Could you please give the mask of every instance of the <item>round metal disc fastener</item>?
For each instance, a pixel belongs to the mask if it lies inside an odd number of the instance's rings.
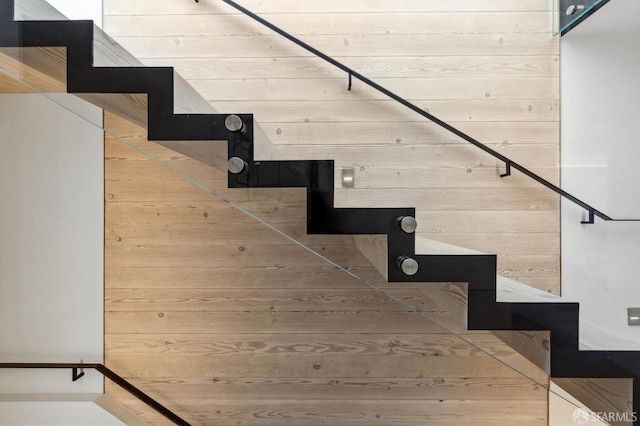
[[[411,216],[402,216],[397,219],[396,223],[399,228],[404,232],[410,234],[415,232],[417,227],[417,222],[415,218]]]
[[[242,119],[237,115],[233,114],[235,115],[230,115],[226,117],[225,121],[225,125],[226,129],[232,132],[238,132],[242,130],[244,126]]]
[[[585,8],[585,6],[583,5],[570,5],[566,10],[566,12],[565,12],[567,16],[573,15],[579,12],[582,12]]]
[[[397,260],[397,264],[404,274],[411,276],[416,274],[418,271],[418,262],[414,259],[407,256],[399,256]]]
[[[228,171],[233,174],[239,174],[243,172],[247,166],[247,164],[245,161],[238,157],[233,157],[228,160]]]

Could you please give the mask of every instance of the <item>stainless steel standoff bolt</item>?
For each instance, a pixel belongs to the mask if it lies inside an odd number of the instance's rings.
[[[405,274],[410,276],[415,275],[418,271],[418,262],[414,259],[407,256],[399,256],[396,262],[398,266],[402,271]]]
[[[585,5],[580,5],[582,4],[576,5],[572,4],[567,8],[565,12],[568,17],[577,13],[581,13],[585,8]]]
[[[396,226],[400,228],[404,232],[408,234],[415,233],[417,226],[417,222],[415,218],[411,216],[401,216],[396,219]]]
[[[233,114],[228,116],[227,116],[225,120],[225,125],[226,129],[234,133],[242,131],[244,127],[244,124],[242,120],[238,115]]]
[[[228,160],[228,171],[233,174],[239,174],[243,172],[247,167],[248,165],[244,160],[239,157],[233,157]]]

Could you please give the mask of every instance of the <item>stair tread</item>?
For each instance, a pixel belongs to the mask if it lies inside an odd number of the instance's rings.
[[[117,42],[109,36],[100,28],[94,25],[94,67],[140,67],[145,65],[131,54]],[[174,71],[174,114],[214,114],[218,113],[215,108],[200,95],[184,78]],[[45,21],[69,19],[44,0],[15,0],[15,20],[40,20]],[[265,160],[273,160],[277,152],[273,143],[258,123],[254,119],[254,147],[256,159]],[[190,156],[193,146],[188,147],[184,144],[175,144],[170,148]],[[139,111],[144,116],[146,114],[146,106],[140,105],[145,111]]]
[[[502,276],[496,274],[496,288],[497,294],[496,298],[498,302],[527,303],[570,303],[575,301],[558,296]],[[594,324],[580,319],[580,338],[579,342],[581,350],[640,350],[640,340],[635,340],[612,333]],[[469,255],[480,255],[486,253],[433,240],[416,235],[416,254],[446,254]]]

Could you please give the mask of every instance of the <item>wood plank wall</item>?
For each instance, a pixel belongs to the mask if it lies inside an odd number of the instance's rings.
[[[278,148],[281,159],[336,159],[337,168],[355,167],[355,189],[337,189],[337,206],[417,206],[420,236],[499,255],[499,273],[550,292],[559,293],[559,205],[557,197],[521,176],[499,179],[502,164],[358,82],[347,92],[347,76],[222,3],[214,0],[133,2],[125,0],[104,0],[105,30],[148,65],[172,65],[221,112],[252,112]],[[440,0],[436,1],[328,0],[241,0],[241,4],[408,99],[556,183],[558,179],[559,141],[558,41],[550,36],[551,17],[549,0]]]
[[[107,365],[194,424],[222,426],[350,426],[370,424],[390,426],[467,424],[472,425],[547,425],[547,391],[529,378],[547,386],[547,375],[488,332],[467,332],[464,324],[463,285],[437,284],[385,283],[357,250],[348,236],[305,236],[304,191],[274,190],[265,197],[263,191],[224,190],[226,174],[144,140],[145,130],[107,113],[106,127],[166,163],[231,199],[256,203],[276,223],[286,223],[287,231],[318,251],[348,266],[350,271],[378,286],[393,287],[393,293],[508,364],[502,364],[464,341],[420,317],[317,256],[271,230],[110,136],[106,138],[105,186],[106,200],[105,355]],[[120,389],[107,384],[108,395],[154,425],[168,424]]]

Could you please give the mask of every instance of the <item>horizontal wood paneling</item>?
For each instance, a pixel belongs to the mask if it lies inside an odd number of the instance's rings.
[[[321,35],[306,35],[304,41],[331,56],[371,56],[371,46],[376,46],[376,56],[395,57],[413,56],[418,48],[423,56],[490,55],[506,56],[521,55],[558,55],[557,45],[549,34],[460,34],[412,35],[410,39],[402,35],[351,35],[346,38]],[[167,37],[118,37],[118,41],[128,48],[134,56],[142,60],[153,58],[192,58],[279,57],[306,57],[312,54],[290,43],[284,44],[280,36],[268,35],[255,35],[253,36],[212,36],[204,38],[191,36]]]
[[[353,147],[342,145],[333,146],[335,152],[342,157],[338,164],[358,166],[359,172],[366,172],[372,168],[394,170],[401,175],[405,171],[423,171],[424,177],[418,188],[429,188],[438,187],[438,180],[431,178],[440,173],[445,174],[455,170],[463,172],[464,179],[478,181],[475,186],[483,185],[509,189],[515,179],[521,186],[535,190],[543,187],[538,184],[532,184],[530,180],[524,180],[522,175],[515,171],[513,179],[498,179],[498,172],[504,173],[504,165],[488,155],[463,145],[409,144],[399,144],[395,146],[357,146]],[[557,152],[549,152],[546,144],[512,145],[507,143],[493,145],[515,158],[521,157],[540,167],[543,175],[549,175],[556,169],[544,169],[545,162],[558,160]],[[189,162],[173,162],[171,166],[179,171],[188,170],[187,176],[218,192],[228,193],[224,180],[221,176],[189,168]],[[133,173],[123,176],[129,180],[135,179],[141,182],[158,181],[172,175],[170,170],[156,168],[149,164],[140,164],[140,168],[153,168],[153,172],[137,175]],[[311,159],[316,151],[313,146],[303,145],[289,145],[278,150],[289,159]],[[382,154],[391,155],[401,164],[408,164],[410,159],[420,158],[426,166],[420,167],[416,165],[412,167],[402,166],[394,169],[385,162]],[[107,184],[116,185],[124,179],[110,179]],[[553,198],[554,193],[547,191],[543,194]],[[118,162],[108,166],[113,169],[119,167]],[[479,173],[485,173],[482,178],[475,178]],[[474,183],[468,183],[466,187],[473,187]],[[233,196],[238,198],[240,190]],[[254,190],[254,194],[259,194],[259,190]],[[268,190],[260,191],[267,195]],[[475,171],[480,172],[468,176]],[[411,185],[416,186],[415,180]],[[355,185],[359,185],[358,179]]]
[[[323,309],[330,311],[354,310],[363,311],[406,311],[406,307],[390,300],[388,296],[373,292],[363,287],[357,290],[326,289],[301,290],[283,289],[253,290],[249,296],[246,290],[219,289],[209,290],[169,289],[108,289],[105,293],[105,310],[112,312],[139,312],[141,305],[148,311],[155,312],[167,310],[191,312],[219,312],[252,311],[252,310],[286,312],[312,311],[321,305]],[[443,311],[439,305],[431,300],[420,289],[400,289],[393,292],[394,296],[406,303],[417,306],[426,311]]]
[[[483,401],[514,401],[529,406],[532,413],[521,416],[535,424],[546,417],[546,374],[487,332],[467,333],[461,313],[441,296],[447,287],[410,283],[385,283],[396,301],[364,284],[358,275],[379,286],[384,282],[352,244],[352,236],[304,236],[304,192],[299,190],[255,191],[224,190],[227,196],[238,195],[238,202],[271,215],[293,234],[306,238],[310,247],[348,267],[355,278],[261,224],[132,149],[109,137],[106,142],[106,241],[105,340],[107,364],[189,420],[202,424],[217,424],[258,414],[264,404],[287,410],[287,401],[309,410],[312,425],[338,399],[341,403],[332,409],[341,424],[364,422],[370,415],[364,414],[352,422],[340,412],[357,409],[372,400],[390,405],[374,422],[381,424],[442,421],[470,417],[459,412],[423,410],[428,400],[439,406],[445,401],[481,409]],[[220,171],[151,145],[140,136],[142,129],[124,126],[122,120],[107,114],[107,125],[129,135],[135,144],[204,181],[221,183]],[[107,392],[137,414],[155,424],[164,424],[155,414],[110,385]],[[290,414],[286,424],[307,424],[306,415]],[[406,405],[403,412],[392,410],[391,400]],[[487,411],[496,417],[502,404]],[[408,310],[408,306],[420,309],[422,317]],[[269,418],[257,420],[255,424],[269,424]],[[230,417],[222,415],[232,408],[237,411]],[[449,332],[466,333],[458,338]]]
[[[386,356],[334,355],[310,357],[273,355],[269,357],[258,357],[250,355],[240,355],[232,357],[207,356],[196,362],[192,362],[193,357],[178,357],[166,355],[144,355],[144,357],[109,355],[106,358],[107,363],[125,377],[176,377],[180,378],[203,377],[212,379],[218,377],[278,377],[293,378],[297,377],[346,379],[351,377],[396,378],[407,378],[414,379],[421,376],[456,377],[520,377],[527,373],[506,368],[489,356],[479,356],[473,357],[456,355],[430,356],[415,355],[398,358]],[[515,355],[510,358],[504,355],[505,361],[516,361],[520,355]],[[496,410],[495,415],[502,412]],[[531,391],[528,387],[524,392]]]
[[[416,191],[412,189],[378,189],[375,197],[370,191],[345,189],[336,191],[336,207],[376,207],[380,199],[389,199],[388,207],[405,207],[412,206],[423,212],[434,211],[453,211],[457,210],[466,211],[524,211],[557,210],[559,201],[556,197],[544,197],[548,194],[545,188],[540,187],[536,189],[521,189],[508,192],[501,188],[484,189],[480,191],[475,188],[471,189],[453,188],[423,189],[419,191],[420,196],[416,198]]]
[[[362,288],[362,283],[355,279],[345,279],[345,273],[334,266],[328,265],[317,267],[280,265],[282,266],[218,267],[209,266],[203,267],[182,266],[170,267],[165,266],[155,267],[142,267],[138,266],[126,267],[111,264],[105,270],[106,279],[112,288],[176,288],[178,285],[193,289],[199,288],[216,289],[229,287],[247,289],[275,288],[279,289],[318,288],[326,289],[337,288]],[[349,267],[355,275],[373,281],[377,273],[368,267]],[[396,288],[412,287],[412,284],[405,284],[393,283],[385,286],[392,285]],[[297,279],[302,275],[305,279]],[[381,276],[376,278],[381,281]],[[381,283],[376,282],[380,287]]]
[[[532,11],[545,12],[550,11],[550,6],[547,1],[533,0],[520,0],[516,2],[509,0],[487,0],[480,2],[473,0],[433,0],[427,3],[421,0],[409,0],[401,2],[391,2],[383,0],[353,0],[347,3],[337,0],[326,0],[322,2],[308,0],[293,2],[289,0],[271,0],[267,2],[256,0],[244,0],[242,5],[258,13],[288,13],[292,14],[301,13],[368,13],[372,11],[383,12],[442,12],[446,11],[455,12],[501,12],[505,11],[524,12]],[[152,8],[143,4],[133,4],[125,0],[107,0],[104,6],[104,15],[131,15],[184,14],[229,13],[240,13],[228,6],[211,3],[196,4],[188,2],[175,2],[171,0],[155,0]]]
[[[340,419],[340,424],[369,424],[373,422],[384,424],[402,423],[409,424],[450,424],[452,418],[456,418],[456,424],[500,424],[493,421],[493,416],[496,410],[505,410],[502,424],[522,424],[531,425],[543,421],[544,416],[537,414],[546,406],[546,402],[518,401],[501,402],[497,401],[424,401],[420,404],[410,401],[344,401],[340,400],[326,401],[306,401],[284,400],[257,401],[247,400],[238,401],[201,399],[191,405],[191,409],[209,414],[199,415],[204,424],[215,425],[259,424],[278,425],[284,421],[306,425],[320,425]]]
[[[370,78],[378,78],[382,84],[386,78],[458,78],[462,77],[475,78],[497,78],[514,77],[518,78],[558,76],[558,57],[553,55],[527,56],[419,56],[398,57],[353,57],[335,56],[341,62],[347,62],[351,68]],[[181,75],[190,81],[211,79],[213,69],[218,79],[236,79],[240,77],[270,79],[293,79],[344,78],[344,73],[331,65],[314,57],[275,57],[268,61],[261,58],[177,58],[170,61]],[[166,59],[145,58],[144,63],[150,66],[166,65]]]
[[[415,333],[436,333],[444,331],[410,312],[345,311],[271,312],[267,310],[263,312],[142,312],[110,312],[105,323],[105,332],[136,333],[221,333],[225,332],[238,333],[250,333],[259,330],[265,333],[298,333],[302,328],[306,334],[327,333],[337,329],[349,333],[367,333],[392,332],[398,329],[398,324],[402,324],[404,331]]]
[[[263,18],[280,27],[286,27],[291,34],[298,35],[407,34],[432,34],[457,32],[469,34],[496,33],[546,33],[546,26],[550,19],[548,12],[527,12],[523,13],[503,12],[495,12],[486,17],[470,12],[390,13],[368,12],[365,20],[358,14],[326,13],[321,21],[314,13],[297,13],[294,20],[289,13],[263,14]],[[150,32],[159,37],[170,36],[220,36],[257,35],[269,32],[258,22],[248,21],[241,16],[233,18],[224,14],[173,15],[107,16],[104,29],[112,36],[147,36]]]
[[[283,265],[292,266],[324,266],[327,261],[294,244],[256,244],[247,240],[240,245],[222,244],[183,246],[178,247],[168,244],[162,245],[140,246],[106,247],[105,255],[121,266],[139,266],[143,267],[164,266],[193,266],[197,267],[218,266],[279,266]],[[322,253],[338,261],[342,264],[352,264],[356,266],[364,266],[368,265],[363,256],[356,254],[344,254],[346,246],[334,245],[311,247],[314,251]],[[211,238],[215,238],[214,232]]]
[[[134,379],[133,383],[152,393],[169,395],[180,392],[184,398],[225,399],[233,399],[240,400],[247,397],[256,400],[271,400],[276,393],[281,399],[301,400],[333,400],[338,399],[363,400],[437,400],[455,398],[464,395],[463,399],[472,400],[516,400],[523,395],[522,390],[535,390],[532,395],[546,401],[545,391],[537,385],[520,378],[462,378],[452,377],[413,379],[399,379],[389,378],[382,380],[374,378],[357,378],[341,379],[319,378],[221,378],[212,379],[192,378],[170,379]],[[116,387],[107,386],[108,392],[121,398],[127,395]],[[488,386],[496,392],[485,392]]]
[[[363,283],[253,222],[238,218],[238,212],[193,190],[118,146],[108,150],[107,251],[113,262],[107,264],[107,363],[166,398],[180,412],[204,425],[294,425],[546,424],[546,391],[522,376],[522,372],[546,386],[546,375],[493,336],[479,332],[450,337],[438,323],[463,334],[466,296],[459,286],[385,283],[351,245],[351,239],[305,236],[304,192],[227,191],[223,177],[161,149],[152,153],[232,201],[391,293],[409,306],[423,307],[426,320],[386,301]],[[558,200],[522,177],[498,178],[505,166],[356,81],[348,92],[346,75],[218,2],[178,2],[159,0],[152,4],[109,0],[105,1],[105,29],[150,66],[175,65],[219,112],[252,112],[276,146],[275,155],[285,159],[335,159],[337,168],[356,168],[356,189],[336,191],[338,206],[418,206],[419,235],[498,254],[500,271],[514,278],[530,278],[539,288],[558,291]],[[548,32],[548,2],[542,0],[350,1],[245,0],[241,3],[419,105],[555,182],[558,162],[558,45]],[[134,137],[136,132],[121,125],[118,133]],[[484,353],[480,348],[514,366],[515,370]]]
[[[214,223],[175,223],[163,219],[164,228],[159,228],[158,223],[146,224],[122,224],[112,225],[108,236],[105,242],[107,246],[116,246],[124,244],[145,245],[158,245],[166,242],[167,237],[171,239],[172,245],[177,246],[183,245],[216,244],[216,240],[211,239],[212,234],[221,240],[220,244],[225,244],[224,241],[237,232],[233,227],[244,227],[253,232],[256,241],[272,237],[274,231],[258,223],[247,224],[240,221],[229,221],[225,223],[230,227],[221,230],[218,225],[222,218],[214,218]],[[353,238],[349,236],[338,237],[319,235],[308,236],[299,229],[302,220],[287,226],[277,226],[307,246],[321,247],[334,244],[342,245],[351,243]],[[287,239],[273,241],[273,244],[290,244]]]
[[[467,166],[463,165],[444,167],[393,167],[379,165],[369,166],[361,166],[357,169],[358,179],[354,184],[355,189],[367,189],[371,188],[386,189],[476,189],[476,193],[480,189],[494,190],[502,189],[507,197],[512,197],[521,189],[525,191],[534,191],[542,189],[542,186],[536,187],[531,185],[529,178],[515,171],[508,179],[499,179],[495,178],[505,171],[504,165],[500,164],[491,165],[487,164],[478,165],[473,161],[468,161]],[[533,172],[551,181],[555,181],[557,169],[553,168],[532,168]],[[540,201],[549,203],[551,199],[559,197],[546,191]],[[336,173],[336,178],[339,178],[340,169]]]
[[[301,123],[314,122],[365,122],[374,121],[401,122],[418,120],[418,116],[392,100],[370,101],[365,100],[359,101],[285,101],[271,100],[258,102],[238,101],[217,101],[213,104],[220,111],[228,112],[241,111],[251,111],[265,122],[278,122],[285,121]],[[449,100],[415,102],[418,106],[446,121],[536,121],[557,121],[558,101],[552,100],[464,100],[465,108],[461,109],[457,102]]]
[[[323,101],[366,100],[387,100],[387,96],[360,83],[353,87],[351,91],[345,91],[345,78],[331,79],[311,79],[287,78],[289,79],[195,80],[191,83],[201,95],[212,102],[234,100],[248,100],[252,101],[269,100],[274,92],[279,93],[281,101]],[[377,80],[388,89],[397,93],[410,93],[411,101],[453,99],[557,99],[558,80],[555,76],[545,78],[505,78],[501,79],[439,78],[424,79],[396,78],[387,78]],[[451,87],[456,87],[456,91],[452,93]]]
[[[274,426],[288,423],[305,426],[325,426],[339,419],[340,426],[363,426],[373,422],[377,425],[423,425],[426,420],[430,426],[439,426],[450,425],[453,417],[456,424],[476,425],[480,424],[495,425],[511,425],[515,424],[528,426],[544,424],[544,416],[536,415],[545,405],[541,403],[529,403],[505,404],[464,401],[460,404],[450,404],[444,408],[443,403],[434,401],[415,411],[409,410],[407,404],[398,404],[395,411],[391,411],[390,404],[385,404],[378,410],[374,409],[377,401],[367,401],[357,405],[358,412],[354,412],[348,401],[332,401],[323,403],[286,401],[276,400],[266,401],[199,401],[193,406],[184,403],[178,413],[186,417],[195,412],[216,413],[202,415],[197,424],[201,425],[234,426],[240,424],[249,426],[264,425]],[[152,413],[140,415],[155,425],[168,425]],[[501,408],[509,409],[516,414],[508,414],[496,420],[493,413]],[[120,401],[132,410],[140,406],[139,401],[127,399]]]
[[[557,221],[558,211],[524,212],[480,211],[475,212],[441,211],[439,212],[420,212],[416,215],[423,234],[453,232],[458,234],[465,233],[516,233],[520,232],[535,233],[558,233],[559,225]]]
[[[414,122],[404,122],[401,126],[390,127],[388,123],[373,123],[363,126],[359,123],[341,123],[338,130],[333,123],[290,123],[285,122],[263,123],[262,127],[273,137],[274,142],[280,145],[311,145],[326,144],[329,139],[332,145],[352,145],[385,146],[392,144],[458,144],[468,146],[467,142],[429,122]],[[471,135],[486,144],[524,143],[529,144],[540,143],[549,144],[558,139],[559,133],[557,122],[450,122],[454,126]]]
[[[356,191],[338,191],[337,206],[388,206],[389,201],[405,206],[416,204],[420,213],[435,209],[465,212],[467,223],[476,210],[511,211],[520,220],[522,211],[557,210],[557,197],[517,172],[509,179],[498,179],[505,166],[472,146],[355,80],[351,91],[346,91],[347,75],[221,3],[177,4],[160,1],[151,8],[110,0],[105,3],[105,24],[108,31],[149,65],[174,65],[221,112],[252,112],[276,146],[275,157],[286,159],[335,159],[337,186],[341,168],[356,167]],[[550,34],[550,4],[544,0],[521,2],[506,1],[476,2],[464,1],[390,4],[378,2],[322,2],[281,0],[267,4],[253,0],[242,4],[397,93],[557,184],[559,159],[558,42]],[[515,243],[478,245],[477,239],[468,243],[457,239],[463,247],[472,245],[487,253],[497,250],[502,263]],[[509,219],[509,235],[533,233],[532,219],[520,229]],[[428,190],[433,187],[468,189],[445,195]],[[502,264],[503,269],[531,270],[532,265]],[[145,195],[146,201],[164,201],[175,194],[164,196]],[[133,195],[120,188],[119,200],[128,200]],[[178,191],[185,199],[198,196],[187,191]],[[558,288],[556,284],[535,283],[545,289]],[[557,255],[554,243],[546,254]],[[522,255],[528,243],[515,251]],[[167,193],[161,181],[156,184]],[[558,265],[545,270],[560,270]],[[147,195],[155,188],[149,184]]]

